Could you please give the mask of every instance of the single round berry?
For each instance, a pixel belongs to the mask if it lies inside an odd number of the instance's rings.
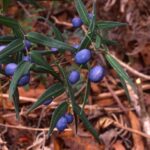
[[[22,60],[25,61],[31,62],[29,61],[31,61],[31,57],[29,56],[23,56]]]
[[[9,76],[12,76],[16,70],[17,68],[17,64],[13,63],[10,63],[6,65],[5,70],[5,74]]]
[[[80,73],[78,71],[74,70],[69,74],[68,79],[71,84],[75,84],[78,80],[79,82],[80,77]]]
[[[73,47],[77,49],[81,46],[78,44],[74,44]]]
[[[75,62],[78,64],[86,64],[91,58],[91,54],[90,50],[86,49],[84,49],[80,50],[80,51],[76,53],[75,58]]]
[[[29,83],[30,79],[30,75],[29,74],[25,74],[27,75],[24,75],[20,78],[18,82],[18,86],[24,86]]]
[[[53,99],[48,99],[44,101],[43,104],[44,105],[49,105],[51,103]]]
[[[96,66],[90,69],[89,74],[88,76],[90,81],[96,83],[102,80],[105,74],[105,68],[99,65]]]
[[[53,48],[55,47],[51,48],[51,52],[57,52],[58,50],[58,48]]]
[[[69,124],[73,122],[73,115],[69,113],[67,114],[65,114],[65,118],[67,119],[67,123]]]
[[[72,19],[72,23],[73,27],[79,27],[83,24],[82,20],[78,17],[76,17]]]
[[[67,126],[67,120],[63,115],[58,121],[56,125],[56,127],[58,130],[59,131],[63,131]]]
[[[90,19],[94,18],[93,17],[93,13],[88,13],[89,20]]]
[[[31,42],[27,40],[25,40],[24,43],[25,46],[23,50],[25,51],[29,49],[31,46]]]
[[[1,51],[8,46],[4,45],[1,45],[3,46],[0,46],[0,51]]]

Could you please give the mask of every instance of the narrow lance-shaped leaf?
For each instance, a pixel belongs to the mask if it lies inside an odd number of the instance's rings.
[[[10,27],[13,31],[16,37],[23,39],[24,39],[23,29],[22,31],[21,27],[18,22],[13,19],[3,16],[0,16],[0,24],[2,24],[8,27]]]
[[[69,50],[73,52],[77,50],[76,49],[69,45],[61,41],[54,39],[51,38],[36,32],[31,32],[27,34],[27,39],[34,43],[43,45],[51,47],[54,47],[60,49],[60,51],[64,51]]]
[[[41,5],[35,0],[26,0],[26,1],[36,7],[41,7]]]
[[[16,88],[13,95],[13,102],[15,107],[16,117],[18,120],[19,118],[19,95],[18,88]]]
[[[24,47],[23,41],[19,39],[17,39],[13,41],[9,44],[7,46],[4,50],[0,52],[0,63],[1,61],[2,60],[6,58],[10,55],[17,52],[22,50]]]
[[[3,0],[3,11],[6,12],[9,5],[11,1],[12,0]]]
[[[10,99],[12,99],[15,91],[17,87],[19,79],[24,75],[29,73],[29,71],[32,65],[31,63],[26,61],[23,61],[19,63],[17,67],[17,69],[14,74],[13,77],[13,78],[10,85],[9,90],[9,95]]]
[[[128,75],[123,69],[119,63],[109,54],[106,54],[105,56],[110,65],[111,65],[120,77],[123,77],[121,78],[129,83],[129,84],[133,89],[137,94],[136,86],[135,88],[135,86],[131,79],[130,79]]]
[[[101,44],[101,37],[98,35],[96,35],[96,39],[95,46],[97,49],[100,48]]]
[[[16,39],[15,37],[11,36],[0,36],[0,43],[5,43],[3,44],[7,43],[6,44],[11,42]]]
[[[121,83],[125,91],[127,97],[130,103],[131,101],[131,100],[129,92],[127,87],[126,82],[124,79],[125,78],[123,78],[120,76],[119,75]]]
[[[82,121],[88,131],[91,132],[91,133],[99,143],[99,136],[95,129],[94,129],[92,125],[88,120],[83,111],[82,115],[80,112],[81,112],[81,108],[76,104],[75,103],[74,110],[75,112],[79,117]]]
[[[48,138],[50,136],[57,123],[57,122],[60,118],[60,117],[64,115],[68,108],[68,103],[66,102],[64,102],[60,104],[55,110],[52,115],[51,122],[50,121],[50,126],[48,134]]]
[[[47,22],[49,26],[52,26],[53,31],[55,35],[55,39],[59,40],[60,41],[64,41],[61,33],[57,27],[50,21],[43,17],[39,16],[36,17],[39,19],[41,19]]]
[[[27,113],[29,113],[36,108],[42,104],[43,104],[44,101],[49,99],[53,99],[58,96],[62,94],[65,90],[64,86],[60,83],[55,83],[57,84],[54,84],[47,89],[38,99],[37,102],[34,103],[28,111]]]
[[[85,88],[85,93],[82,106],[82,109],[80,113],[82,114],[84,110],[84,107],[88,100],[88,98],[90,91],[90,82],[91,81],[87,80],[86,89]]]
[[[96,24],[96,25],[98,29],[103,29],[101,30],[108,29],[106,30],[111,29],[116,27],[125,26],[127,25],[127,23],[124,23],[112,21],[98,21]]]
[[[90,25],[89,26],[87,35],[85,36],[81,42],[79,50],[80,49],[86,48],[91,44],[95,29],[96,17],[96,7],[94,2],[93,7],[93,16],[91,20],[90,21]]]
[[[59,64],[58,67],[64,78],[65,84],[67,88],[67,93],[70,98],[73,109],[74,112],[74,107],[76,102],[75,101],[75,97],[72,87],[69,82],[65,72],[61,66]],[[77,120],[78,122],[77,118],[78,117],[75,117],[75,129],[77,133]],[[74,116],[77,116],[76,115],[75,113]]]
[[[82,1],[83,0],[75,0],[74,3],[75,1],[75,5],[78,13],[83,22],[87,25],[91,24],[90,23],[88,16],[88,13]]]
[[[58,67],[64,78],[65,83],[67,87],[67,91],[69,96],[70,97],[73,108],[74,108],[75,98],[73,90],[69,82],[65,72],[61,66],[59,64]]]
[[[60,77],[55,71],[48,63],[42,56],[40,53],[36,53],[35,51],[31,51],[31,60],[35,63],[42,66],[44,68],[52,75],[55,77],[60,81],[61,81],[61,78]]]

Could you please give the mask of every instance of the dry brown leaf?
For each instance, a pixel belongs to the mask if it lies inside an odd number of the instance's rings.
[[[112,147],[116,150],[126,150],[121,141],[118,140],[116,143],[114,143]]]
[[[129,111],[128,115],[131,125],[132,128],[136,130],[140,130],[141,132],[141,127],[140,122],[136,115],[131,111]],[[134,150],[144,150],[145,149],[144,146],[143,140],[141,136],[133,133],[132,136],[133,136],[134,146]]]

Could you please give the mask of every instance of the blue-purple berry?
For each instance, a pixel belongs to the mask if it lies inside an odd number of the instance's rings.
[[[25,46],[23,50],[25,51],[29,49],[31,46],[31,42],[27,40],[25,40],[24,43]]]
[[[58,50],[58,48],[51,47],[53,48],[49,49],[52,51],[50,52],[57,52]]]
[[[67,123],[69,124],[73,122],[73,115],[69,113],[68,113],[66,114],[65,115],[66,120],[67,118]]]
[[[44,101],[43,104],[44,105],[49,105],[51,103],[53,99],[48,99]]]
[[[16,70],[17,68],[17,64],[13,63],[10,63],[6,65],[5,68],[5,74],[9,76],[12,76]]]
[[[24,86],[28,84],[30,80],[30,76],[31,75],[28,74],[24,75],[20,78],[18,82],[18,86]]]
[[[90,19],[94,18],[93,17],[93,13],[88,13],[89,20]]]
[[[91,51],[88,49],[84,49],[80,50],[80,51],[76,53],[75,58],[75,62],[78,64],[86,64],[91,58]]]
[[[98,65],[90,69],[88,76],[89,80],[92,82],[96,83],[102,80],[105,74],[105,68],[102,66]]]
[[[68,81],[72,84],[74,84],[79,81],[80,77],[80,73],[78,71],[75,70],[71,71],[71,72],[68,77]]]
[[[74,44],[73,47],[77,49],[81,46],[78,44]]]
[[[5,45],[1,45],[0,48],[0,53],[4,48],[8,47]]]
[[[76,17],[75,16],[72,20],[72,24],[74,28],[75,27],[76,29],[76,27],[80,27],[83,23],[81,19],[82,18]]]
[[[31,61],[31,57],[27,55],[28,56],[23,56],[22,60],[25,61],[31,62],[29,61]]]
[[[57,127],[58,131],[62,132],[60,131],[64,131],[64,130],[67,126],[67,120],[63,115],[58,121],[56,125],[56,129]]]

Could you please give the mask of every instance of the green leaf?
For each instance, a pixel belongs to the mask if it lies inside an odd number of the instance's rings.
[[[0,52],[0,63],[1,61],[2,60],[6,58],[10,55],[17,52],[21,51],[24,47],[23,41],[19,39],[12,41],[10,44],[9,43],[5,49],[2,49],[4,50]]]
[[[24,39],[24,38],[23,29],[22,31],[20,24],[19,26],[18,22],[13,19],[7,17],[1,16],[0,17],[0,24],[2,24],[8,27],[12,28],[13,31],[16,37],[23,39]]]
[[[60,83],[55,83],[57,84],[54,84],[51,86],[41,95],[37,101],[37,102],[34,103],[28,111],[27,113],[29,113],[34,109],[41,105],[45,100],[52,98],[53,99],[58,96],[62,94],[65,90],[64,86]]]
[[[3,0],[3,11],[6,12],[11,1],[12,0]]]
[[[87,35],[85,36],[81,42],[79,50],[80,49],[86,48],[91,44],[92,40],[92,37],[93,39],[95,29],[96,17],[96,7],[94,2],[93,7],[93,11],[94,13],[93,17],[90,21],[90,25],[89,26]]]
[[[96,39],[95,46],[97,49],[100,48],[102,41],[101,42],[101,37],[98,35],[96,35]]]
[[[66,102],[61,103],[58,107],[57,107],[53,113],[50,124],[49,132],[48,133],[48,138],[50,136],[57,123],[57,122],[60,118],[61,117],[62,117],[67,110],[68,108],[68,103]]]
[[[19,63],[17,67],[17,69],[14,74],[13,77],[13,78],[10,84],[9,91],[9,95],[10,99],[13,99],[13,96],[17,87],[18,82],[21,77],[26,74],[28,74],[30,69],[32,65],[30,62],[23,61]]]
[[[91,132],[91,133],[99,143],[99,136],[95,129],[94,129],[92,125],[88,120],[83,111],[82,115],[80,112],[82,111],[80,107],[76,104],[75,105],[74,110],[75,112],[79,117],[82,121],[88,131]]]
[[[103,37],[101,37],[101,43],[108,46],[115,45],[119,45],[119,43],[118,42],[114,40],[110,40]]]
[[[36,7],[40,7],[42,6],[35,1],[37,0],[26,0],[26,1]]]
[[[124,78],[123,78],[120,76],[119,75],[121,83],[124,89],[126,94],[129,101],[130,103],[131,101],[131,100],[129,92],[125,81]]]
[[[34,52],[36,51],[31,51],[31,60],[35,63],[42,66],[42,67],[48,71],[50,71],[48,72],[52,75],[60,81],[61,81],[61,78],[60,77],[55,71],[48,63],[42,56],[41,54]]]
[[[0,36],[0,43],[5,43],[3,44],[7,43],[6,44],[11,42],[17,38],[10,36]]]
[[[89,25],[90,23],[87,10],[84,5],[82,1],[83,0],[75,0],[75,3],[76,9],[81,19],[84,23],[84,24]]]
[[[67,76],[67,75],[63,68],[59,65],[58,66],[58,67],[64,78],[64,81],[67,87],[67,92],[71,100],[71,102],[74,109],[75,98],[74,93],[72,87],[69,82]]]
[[[38,73],[49,73],[49,69],[48,71],[45,67],[35,64],[31,67],[31,71]]]
[[[69,45],[61,41],[59,41],[55,39],[51,38],[36,32],[31,32],[27,34],[27,39],[32,42],[38,44],[44,45],[46,46],[58,48],[59,50],[65,52],[63,51],[69,50],[73,52],[77,50],[76,49]]]
[[[49,26],[52,26],[53,31],[55,35],[55,39],[59,40],[60,41],[64,41],[61,33],[57,27],[50,21],[43,17],[39,16],[36,17],[39,19],[41,19],[47,22]]]
[[[135,86],[131,79],[130,79],[128,75],[123,69],[119,63],[109,54],[106,54],[105,56],[110,65],[112,66],[117,73],[123,80],[127,81],[129,85],[133,88],[136,93],[137,93],[136,87]]]
[[[85,93],[82,106],[82,109],[80,113],[82,114],[86,103],[87,103],[89,94],[90,92],[90,82],[91,81],[87,80],[87,85],[86,86]]]
[[[15,107],[16,117],[18,120],[19,118],[19,95],[18,88],[16,88],[13,95],[13,102]]]
[[[126,23],[117,22],[111,21],[98,21],[96,24],[97,28],[100,29],[105,30],[103,29],[108,30],[109,30],[116,27],[125,26],[128,24]]]

